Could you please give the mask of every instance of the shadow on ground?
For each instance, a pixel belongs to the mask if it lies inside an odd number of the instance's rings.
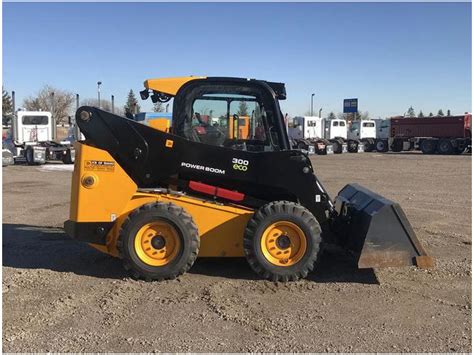
[[[99,252],[86,244],[73,240],[67,236],[61,228],[25,225],[21,224],[3,224],[3,266],[21,269],[47,269],[59,272],[70,272],[80,275],[102,278],[111,278],[120,279],[128,277],[121,264],[120,260]],[[353,259],[343,251],[331,248],[322,254],[314,272],[308,275],[308,279],[319,283],[330,282],[343,282],[373,284],[379,284],[372,269],[358,269]],[[203,258],[196,261],[189,273],[223,278],[249,280],[255,280],[259,279],[250,268],[244,258]]]

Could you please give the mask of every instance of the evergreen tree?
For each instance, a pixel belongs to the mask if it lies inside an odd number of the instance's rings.
[[[9,93],[2,87],[2,121],[3,125],[7,125],[11,119],[13,115],[13,105],[11,97]]]
[[[429,117],[433,117],[433,113],[431,111],[429,114]]]
[[[451,116],[451,112],[449,108],[447,111],[447,116]]]
[[[437,116],[444,116],[444,114],[442,110],[443,109],[439,109],[438,114],[437,112]]]
[[[140,107],[138,104],[138,102],[134,93],[133,90],[130,90],[128,94],[127,101],[124,107],[124,109],[125,113],[134,114],[140,112]]]
[[[414,109],[411,105],[407,111],[407,116],[410,117],[416,117],[416,114]]]
[[[246,102],[245,101],[241,101],[239,104],[238,110],[237,114],[240,116],[248,116],[248,106]]]
[[[330,112],[328,118],[330,120],[337,118],[335,117],[337,116],[333,113],[335,112]]]
[[[422,118],[423,116],[424,118],[424,115],[422,111],[420,109],[419,115],[418,113],[418,117]]]

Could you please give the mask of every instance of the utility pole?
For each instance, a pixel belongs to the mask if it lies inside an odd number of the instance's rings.
[[[52,139],[55,140],[56,138],[56,131],[57,129],[56,124],[57,126],[56,118],[54,114],[54,92],[52,92],[50,93],[51,97],[51,110],[52,128],[53,135],[52,133]]]
[[[100,81],[97,82],[98,98],[98,105],[99,109],[101,108],[100,99],[100,85],[103,83]]]
[[[311,116],[313,116],[313,98],[315,95],[315,94],[314,92],[311,96],[311,108],[310,113],[311,111]]]
[[[13,115],[15,115],[15,109],[16,111],[15,102],[15,91],[12,91],[12,107]]]
[[[112,113],[114,113],[114,95],[111,95],[111,107],[112,105],[111,110],[112,108]]]
[[[51,114],[54,115],[54,92],[51,92],[50,94],[50,98],[51,102],[50,101]]]
[[[76,94],[76,112],[79,108],[79,94]]]

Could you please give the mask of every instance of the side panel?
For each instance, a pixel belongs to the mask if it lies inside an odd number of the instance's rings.
[[[437,138],[450,137],[464,137],[464,116],[455,116],[451,117],[432,117],[391,119],[391,137],[403,137],[407,138],[416,137],[439,137]]]
[[[90,222],[114,222],[112,228],[105,239],[105,246],[94,242],[90,245],[104,252],[117,256],[116,242],[121,225],[130,212],[144,204],[158,202],[172,202],[184,208],[192,217],[198,228],[201,241],[201,246],[199,256],[212,257],[243,256],[243,234],[248,221],[254,213],[253,209],[238,206],[218,204],[210,201],[181,195],[174,195],[154,193],[143,193],[137,192],[137,186],[114,159],[106,151],[76,142],[75,145],[77,157],[72,180],[70,217],[70,221],[77,222],[84,228],[90,227],[90,237],[94,239],[96,224]]]
[[[116,243],[121,225],[129,213],[133,210],[147,203],[162,202],[170,202],[182,207],[191,215],[198,228],[201,241],[199,257],[240,257],[244,256],[243,247],[243,235],[248,221],[254,213],[253,209],[249,209],[233,206],[216,204],[208,201],[184,196],[179,196],[163,194],[136,193],[127,204],[107,237],[107,247],[108,253],[117,256]]]
[[[81,222],[112,222],[119,216],[137,189],[137,185],[133,181],[124,171],[120,165],[112,158],[108,152],[77,142],[74,145],[76,152],[76,156],[71,189],[71,197],[70,220]]]

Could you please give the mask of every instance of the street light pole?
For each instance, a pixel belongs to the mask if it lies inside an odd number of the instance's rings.
[[[99,110],[101,108],[100,99],[100,85],[103,83],[100,81],[97,82],[98,98],[98,106]]]
[[[111,95],[111,101],[112,109],[112,113],[114,113],[114,95]]]
[[[319,111],[319,118],[321,118],[322,108],[320,108]]]
[[[314,92],[311,96],[311,116],[313,116],[313,98],[315,95],[315,94]]]
[[[54,113],[54,92],[52,92],[50,93],[51,97],[51,111],[52,129],[52,139],[55,140],[56,138],[56,129],[57,131],[56,122],[56,117]]]

